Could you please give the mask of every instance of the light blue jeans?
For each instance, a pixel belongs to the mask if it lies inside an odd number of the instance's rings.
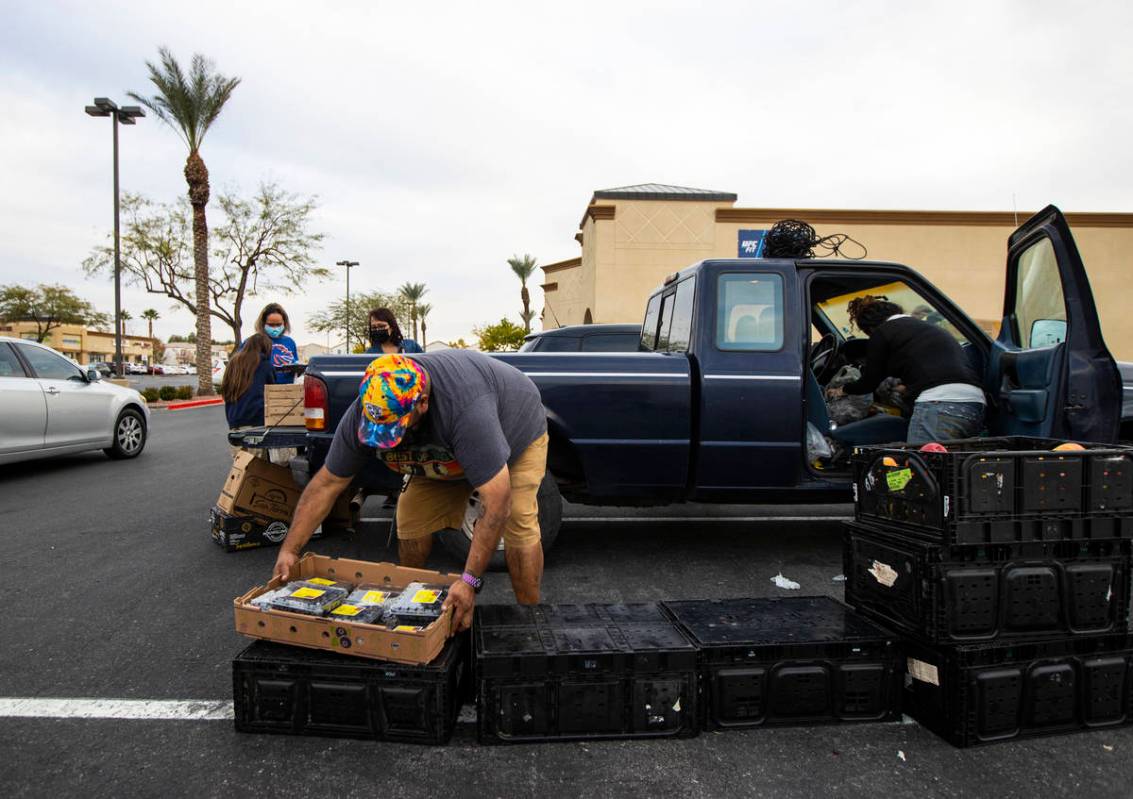
[[[921,444],[975,437],[979,435],[984,425],[985,407],[982,403],[932,402],[916,402],[909,423],[906,441],[911,444]]]

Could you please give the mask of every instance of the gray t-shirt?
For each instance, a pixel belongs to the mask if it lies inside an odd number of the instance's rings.
[[[481,486],[520,455],[546,431],[546,416],[538,389],[528,377],[514,367],[476,351],[454,349],[406,356],[423,366],[430,379],[429,409],[419,425],[408,431],[399,446],[384,451],[361,444],[357,435],[361,411],[360,401],[355,401],[340,421],[325,464],[330,472],[343,478],[357,474],[370,458],[379,457],[390,469],[406,474],[449,480],[465,479],[474,486]]]

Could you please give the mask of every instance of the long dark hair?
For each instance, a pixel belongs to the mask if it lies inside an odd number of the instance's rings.
[[[235,403],[251,386],[254,374],[264,357],[270,357],[272,343],[269,337],[261,333],[252,334],[245,342],[244,346],[229,359],[221,384],[221,393],[226,403]]]
[[[902,307],[888,300],[887,296],[875,295],[867,295],[851,300],[848,306],[849,321],[868,336],[880,325],[891,316],[904,313]]]
[[[290,323],[288,314],[280,304],[272,302],[267,304],[262,310],[257,318],[255,328],[258,333],[265,333],[266,318],[274,313],[278,313],[283,317],[284,323],[284,333],[290,333]]]
[[[380,321],[384,322],[389,325],[391,333],[390,340],[393,344],[400,346],[403,340],[403,336],[396,318],[393,312],[389,309],[384,307],[371,310],[369,313],[369,320]]]

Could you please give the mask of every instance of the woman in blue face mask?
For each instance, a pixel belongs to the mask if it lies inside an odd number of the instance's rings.
[[[270,303],[263,308],[257,319],[256,326],[257,332],[264,334],[271,340],[271,361],[276,370],[275,377],[275,384],[292,384],[295,379],[294,373],[284,368],[299,361],[297,346],[289,335],[290,327],[289,319],[286,312],[279,303]]]

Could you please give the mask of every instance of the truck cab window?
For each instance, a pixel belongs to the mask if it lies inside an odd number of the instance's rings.
[[[846,276],[839,279],[817,280],[811,292],[819,297],[815,310],[822,316],[815,319],[822,332],[833,332],[828,329],[833,328],[842,339],[866,338],[864,333],[850,325],[848,310],[849,302],[859,296],[867,295],[884,296],[901,307],[911,316],[943,328],[962,345],[970,343],[967,338],[944,314],[934,303],[904,281],[853,276]]]
[[[693,318],[695,287],[695,278],[690,277],[678,283],[676,292],[672,299],[672,320],[668,333],[668,338],[666,350],[670,352],[687,352],[690,346]]]
[[[657,332],[662,295],[658,294],[652,297],[648,303],[642,329],[641,344],[642,349],[648,351],[654,351],[657,343]]]
[[[720,275],[717,290],[716,346],[721,350],[774,351],[782,348],[784,339],[783,286],[782,277],[774,274],[731,273]]]
[[[1019,254],[1016,284],[1016,339],[1022,349],[1055,345],[1065,340],[1067,327],[1066,306],[1056,256],[1050,239],[1044,237]]]

